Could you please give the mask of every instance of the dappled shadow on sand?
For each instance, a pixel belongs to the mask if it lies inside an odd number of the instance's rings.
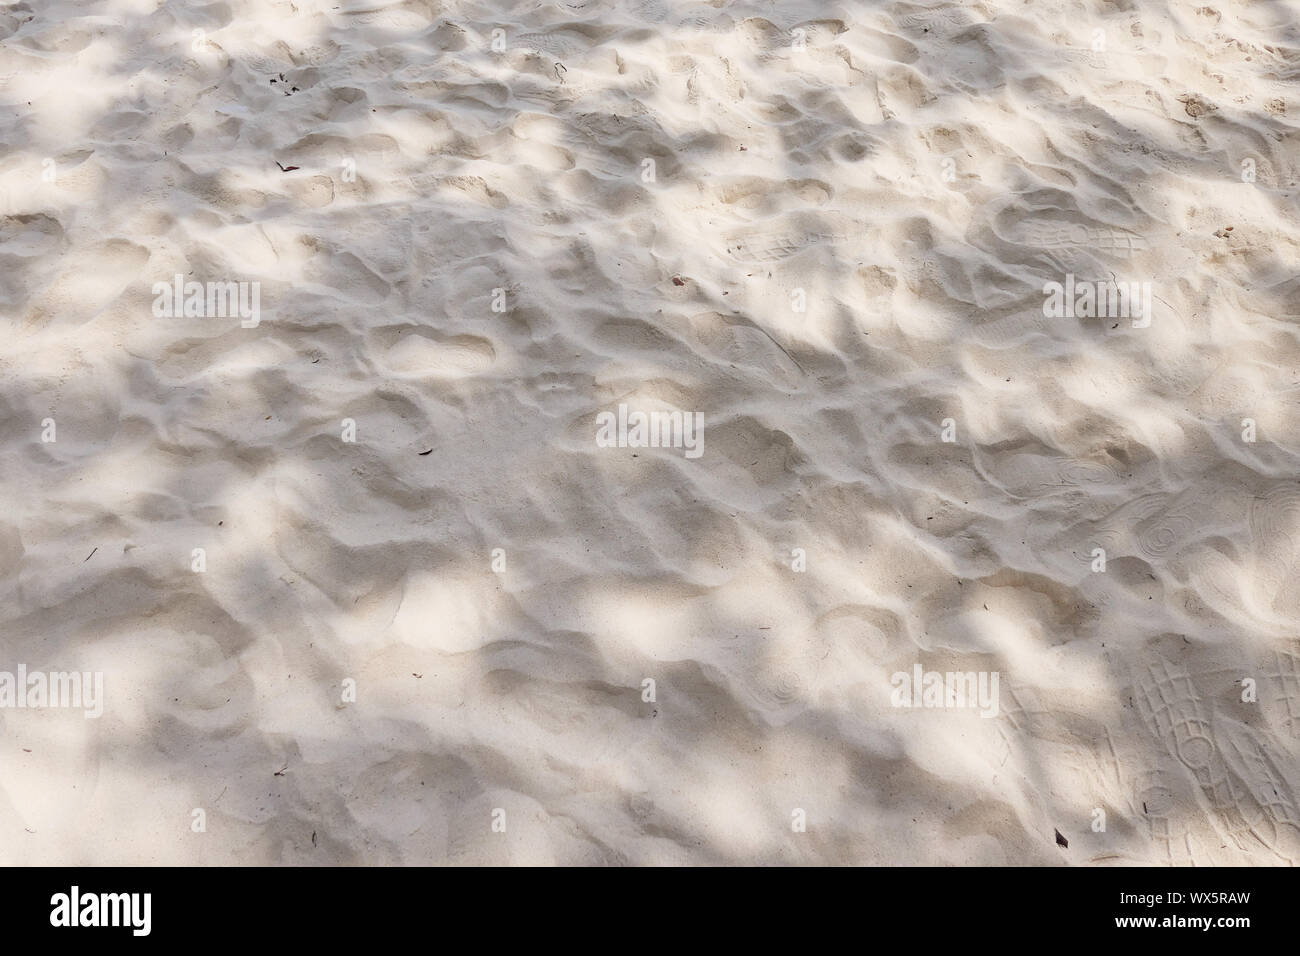
[[[1300,658],[1294,639],[1295,405],[1289,393],[1298,287],[1286,267],[1296,237],[1214,239],[1226,213],[1283,228],[1294,133],[1285,116],[1226,100],[1211,114],[1174,113],[1161,75],[1192,23],[1154,2],[1112,14],[1104,60],[1088,57],[1092,35],[981,7],[849,4],[833,14],[648,2],[610,12],[578,4],[459,17],[411,4],[277,15],[249,40],[241,3],[120,16],[113,3],[36,18],[8,8],[7,60],[68,71],[67,43],[100,55],[89,110],[38,111],[5,156],[4,310],[13,332],[4,354],[1,481],[13,509],[0,525],[5,667],[104,670],[110,702],[104,719],[6,713],[0,813],[10,862],[507,863],[1284,863],[1300,856],[1295,767]],[[1151,326],[1042,317],[1042,283],[1066,274],[1152,279],[1161,302]],[[705,454],[595,447],[595,414],[620,404],[704,412]],[[151,286],[174,275],[262,282],[263,322],[153,318]],[[1000,672],[1000,715],[892,708],[891,674],[925,669]],[[1281,36],[1232,78],[1284,79],[1298,42]],[[1196,182],[1222,183],[1208,208],[1188,199]],[[57,183],[34,185],[44,156],[62,171]],[[1243,678],[1258,681],[1259,705],[1240,703]],[[1256,444],[1239,441],[1242,417],[1259,424]],[[1240,183],[1240,160],[1253,156],[1260,178]],[[58,442],[38,441],[44,418],[57,420]]]

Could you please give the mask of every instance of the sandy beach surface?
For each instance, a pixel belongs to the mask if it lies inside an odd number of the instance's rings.
[[[955,3],[359,0],[25,0],[0,6],[0,864],[598,864],[1289,865],[1300,856],[1300,5],[1046,0]]]

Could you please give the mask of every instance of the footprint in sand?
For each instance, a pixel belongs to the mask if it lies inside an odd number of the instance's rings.
[[[495,348],[485,339],[472,336],[459,336],[440,342],[416,333],[403,334],[387,351],[384,360],[390,370],[397,373],[419,377],[462,378],[478,374],[491,366],[496,356]]]
[[[71,325],[78,325],[91,321],[135,285],[150,256],[145,247],[123,239],[110,239],[87,247],[80,256],[66,255],[59,259],[61,275],[29,300],[27,323],[42,326],[53,321]]]
[[[332,179],[324,175],[316,175],[308,178],[289,181],[287,188],[290,193],[297,201],[310,208],[320,208],[328,205],[333,202],[335,193]]]
[[[900,17],[898,22],[907,29],[923,35],[928,34],[947,37],[977,22],[967,14],[937,9],[929,9]]]
[[[0,260],[7,258],[24,259],[47,255],[64,245],[64,231],[59,221],[43,214],[7,216],[0,222]]]
[[[1250,500],[1249,525],[1254,547],[1254,572],[1251,578],[1252,589],[1260,605],[1268,610],[1292,620],[1300,615],[1300,588],[1296,587],[1297,567],[1300,563],[1300,488],[1293,482],[1276,485]]]
[[[1275,723],[1280,724],[1284,732],[1293,739],[1300,739],[1300,656],[1295,652],[1284,650],[1274,654],[1272,671],[1267,678],[1273,690],[1271,694],[1261,696],[1261,701],[1272,712],[1276,714]],[[1293,641],[1293,647],[1299,643]]]
[[[1143,720],[1168,749],[1191,772],[1220,828],[1244,853],[1266,849],[1289,861],[1300,857],[1300,815],[1285,780],[1251,728],[1222,715],[1211,721],[1208,704],[1183,666],[1158,657],[1137,667],[1132,690]]]
[[[1175,813],[1175,794],[1166,784],[1163,774],[1157,770],[1144,770],[1138,775],[1133,792],[1132,812],[1134,817],[1145,822],[1148,837],[1154,846],[1161,864],[1172,866],[1197,865],[1187,826],[1178,822]]]
[[[1133,688],[1136,703],[1148,726],[1171,752],[1196,774],[1208,771],[1215,756],[1216,748],[1210,723],[1205,714],[1200,694],[1190,676],[1183,668],[1158,657],[1136,669]]]
[[[796,255],[810,246],[824,242],[833,242],[846,237],[837,232],[814,229],[795,229],[788,231],[746,231],[734,233],[724,238],[725,252],[738,262],[763,264],[783,261]]]
[[[596,45],[592,40],[575,33],[557,31],[552,33],[528,33],[513,37],[510,42],[515,47],[548,54],[561,59],[568,58],[573,59]]]
[[[1244,830],[1239,841],[1243,849],[1253,849],[1255,840],[1285,859],[1293,862],[1300,859],[1300,816],[1293,793],[1270,753],[1283,753],[1278,746],[1266,750],[1261,741],[1276,743],[1263,731],[1259,731],[1222,715],[1214,722],[1221,741],[1224,769],[1233,797],[1233,815],[1242,822],[1237,831]]]
[[[1077,223],[1068,223],[1059,221],[1037,220],[1025,223],[1015,241],[1023,245],[1036,246],[1050,250],[1083,249],[1122,258],[1130,258],[1136,253],[1144,251],[1150,246],[1146,237],[1121,229],[1108,227],[1095,227]]]
[[[710,312],[694,316],[691,321],[696,338],[715,359],[736,367],[757,372],[770,382],[786,389],[797,388],[803,378],[803,371],[783,347],[767,333],[756,327],[735,323],[718,313]]]

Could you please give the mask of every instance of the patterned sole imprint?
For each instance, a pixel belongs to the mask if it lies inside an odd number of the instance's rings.
[[[1251,728],[1234,720],[1224,718],[1215,723],[1220,730],[1225,775],[1233,795],[1239,823],[1233,836],[1238,845],[1254,846],[1251,838],[1289,862],[1300,860],[1300,816],[1291,790],[1275,762],[1261,745],[1259,737]]]
[[[919,32],[948,36],[968,26],[974,25],[975,21],[954,12],[933,10],[902,16],[898,22],[904,27]]]
[[[812,245],[824,242],[834,242],[847,238],[840,234],[815,231],[795,232],[787,233],[757,233],[727,237],[724,243],[726,251],[730,256],[740,262],[761,263],[779,262],[792,257]]]
[[[1291,738],[1300,738],[1300,657],[1291,651],[1283,650],[1274,655],[1274,667],[1272,673],[1266,675],[1272,692],[1265,698],[1270,701],[1269,707],[1278,710],[1278,722]]]
[[[1160,658],[1145,668],[1134,687],[1137,704],[1150,728],[1192,773],[1218,824],[1239,850],[1249,853],[1265,848],[1288,860],[1300,855],[1300,819],[1285,781],[1248,727],[1227,718],[1219,720],[1224,732],[1217,735],[1206,717],[1190,674]]]
[[[565,33],[529,33],[517,36],[512,41],[514,46],[533,50],[562,58],[572,58],[592,48],[597,44]]]
[[[1190,515],[1176,514],[1163,512],[1140,524],[1136,529],[1137,533],[1138,546],[1144,556],[1153,561],[1158,561],[1163,558],[1192,532],[1197,526],[1197,520]]]
[[[1293,482],[1282,485],[1275,485],[1250,501],[1249,524],[1255,552],[1254,578],[1261,586],[1256,590],[1263,602],[1270,610],[1292,618],[1297,610],[1295,594],[1295,572],[1300,560],[1300,552],[1292,533],[1300,527],[1300,489]]]
[[[988,347],[1006,347],[1020,343],[1033,336],[1041,335],[1050,337],[1054,334],[1050,322],[1039,313],[1030,311],[1011,315],[981,323],[970,328],[969,333],[975,341]]]
[[[1105,52],[1079,49],[1067,49],[1056,52],[1055,56],[1060,59],[1073,64],[1082,64],[1099,70],[1104,69],[1108,66]]]
[[[1075,249],[1079,248],[1102,252],[1126,258],[1149,247],[1149,243],[1144,237],[1124,230],[1045,221],[1032,221],[1024,224],[1022,244],[1038,246],[1047,249]]]
[[[1194,866],[1198,863],[1192,848],[1190,834],[1185,826],[1175,823],[1170,815],[1174,805],[1174,794],[1164,783],[1162,775],[1157,770],[1146,770],[1139,775],[1135,783],[1133,814],[1145,822],[1149,838],[1155,847],[1159,864],[1170,866]]]
[[[1196,687],[1187,673],[1161,658],[1145,668],[1143,676],[1135,681],[1136,702],[1148,724],[1169,748],[1189,769],[1198,774],[1208,769],[1215,755],[1215,746],[1209,721],[1203,715]]]

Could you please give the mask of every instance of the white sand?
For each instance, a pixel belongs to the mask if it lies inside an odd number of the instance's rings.
[[[1300,277],[1299,3],[1121,3],[573,2],[28,0],[0,6],[0,305],[7,333],[0,349],[0,669],[103,672],[104,716],[67,709],[0,709],[0,863],[597,863],[1282,864],[1300,860]],[[891,675],[916,666],[1000,674],[999,714],[891,706]],[[1153,321],[1043,316],[1043,285],[1067,277],[1152,282]],[[702,413],[704,450],[598,447],[597,416],[618,408]],[[193,282],[259,282],[261,317],[155,317],[153,285],[180,273]]]

